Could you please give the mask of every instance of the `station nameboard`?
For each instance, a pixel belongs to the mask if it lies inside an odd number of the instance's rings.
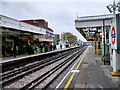
[[[120,14],[117,14],[113,16],[113,23],[111,29],[111,48],[113,49],[120,50]]]

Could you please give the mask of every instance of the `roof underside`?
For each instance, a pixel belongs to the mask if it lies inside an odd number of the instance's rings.
[[[78,17],[76,21],[84,21],[97,20],[108,19],[112,19],[113,18],[113,14],[106,14],[108,15],[103,15],[91,16],[79,17]]]
[[[108,14],[110,15],[102,15],[92,16],[78,17],[75,21],[75,28],[88,40],[95,40],[97,36],[98,37],[101,38],[100,33],[102,30],[103,25],[103,21],[106,23],[104,25],[109,28],[110,27],[112,23],[111,23],[113,16],[113,14]]]

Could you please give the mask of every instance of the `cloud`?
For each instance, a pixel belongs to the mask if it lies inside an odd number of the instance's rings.
[[[106,7],[106,5],[111,4],[108,2],[75,2],[38,2],[34,1],[36,2],[2,2],[2,14],[6,16],[12,17],[12,18],[20,20],[27,19],[41,19],[41,18],[46,20],[46,22],[47,20],[50,28],[51,28],[57,33],[61,34],[63,32],[68,32],[68,31],[72,33],[78,37],[82,39],[84,38],[80,35],[80,34],[75,28],[75,24],[74,20],[77,18],[77,12],[79,16],[85,16],[92,15],[105,14],[109,13],[109,12]]]
[[[3,2],[99,2],[97,3],[102,2],[112,2],[112,0],[83,0],[85,1],[81,0],[0,0]],[[115,0],[117,1],[119,0]]]

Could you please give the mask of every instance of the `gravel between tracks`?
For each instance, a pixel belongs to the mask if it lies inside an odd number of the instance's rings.
[[[62,62],[67,58],[73,56],[71,55],[69,56],[68,56],[65,58],[52,64],[47,66],[42,69],[35,72],[29,75],[22,78],[23,79],[18,80],[15,82],[3,88],[20,88],[24,86],[25,85],[38,77],[44,73],[48,71],[52,68],[56,66],[60,63]]]
[[[81,56],[80,54],[80,57],[79,57],[66,69],[65,70],[65,71],[56,78],[52,84],[51,82],[51,85],[45,90],[55,90],[58,85],[61,81],[66,75],[76,62],[78,60]],[[63,89],[63,86],[62,88],[60,87],[59,86],[58,90],[61,89]],[[80,67],[81,67],[81,66],[80,65]],[[80,69],[81,71],[81,68]]]
[[[61,69],[63,69],[67,66],[68,66],[69,63],[73,61],[70,61],[68,62],[63,66],[61,68],[54,72],[55,73],[49,76],[51,77],[49,77],[39,85],[35,88],[40,89],[44,87],[42,86],[44,86],[51,80],[55,77],[56,77],[57,74],[63,70]]]

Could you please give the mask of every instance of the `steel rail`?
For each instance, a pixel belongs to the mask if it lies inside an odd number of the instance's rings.
[[[79,53],[79,51],[82,51],[80,50],[78,51],[75,53],[70,57],[63,62],[62,62],[58,65],[53,68],[40,76],[26,85],[21,88],[20,90],[31,89],[35,88],[36,86],[47,78],[53,73],[64,65],[73,58]]]
[[[41,88],[41,90],[44,90],[51,85],[52,82],[63,72],[64,72],[64,70],[68,68],[76,59],[77,58],[82,54],[84,50],[83,50],[79,53],[77,53],[79,54],[75,56],[68,65],[67,65],[56,75],[54,76],[56,77],[52,77],[54,78],[50,80],[46,85]]]
[[[27,70],[35,67],[40,65],[41,64],[45,63],[51,59],[52,60],[56,59],[56,58],[60,57],[60,56],[65,54],[69,52],[65,52],[65,53],[60,54],[62,55],[57,55],[57,57],[48,58],[44,60],[40,60],[39,62],[35,63],[33,63],[33,65],[26,66],[18,69],[19,70],[11,70],[10,72],[2,74],[2,76],[0,76],[0,79],[3,80],[10,77],[15,75],[24,71],[28,71]]]
[[[20,75],[14,77],[8,80],[2,82],[1,84],[4,88],[7,84],[8,85],[13,82],[17,80],[18,79],[20,79],[26,75],[28,75],[29,72],[29,74],[34,72],[44,67],[45,66],[52,64],[50,63],[54,63],[54,62],[59,60],[67,56],[67,54],[66,54],[61,57],[49,62],[39,66],[40,67],[37,67],[31,70],[26,71],[28,72],[23,73]],[[69,50],[68,53],[70,54]]]

